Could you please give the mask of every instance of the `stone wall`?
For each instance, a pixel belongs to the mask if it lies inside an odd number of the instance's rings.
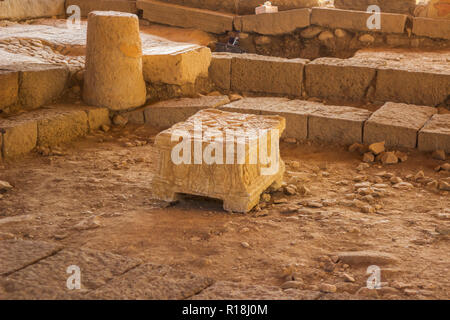
[[[65,14],[65,7],[64,9],[65,0],[5,0],[0,2],[0,20],[4,19],[13,20],[19,20],[44,17],[61,16]]]

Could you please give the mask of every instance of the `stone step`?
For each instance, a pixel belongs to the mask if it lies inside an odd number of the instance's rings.
[[[379,6],[382,12],[386,12],[408,14],[412,14],[416,6],[416,0],[354,0],[334,0],[334,7],[341,9],[353,10],[366,11],[369,6],[374,5]]]
[[[2,137],[0,140],[0,148],[3,159],[12,159],[30,152],[35,148],[39,146],[48,147],[58,146],[59,144],[69,142],[77,138],[85,136],[91,130],[97,130],[102,124],[110,125],[109,109],[78,105],[60,105],[53,105],[47,108],[31,111],[4,119],[0,118],[0,133]]]
[[[143,10],[143,18],[153,22],[168,25],[187,28],[193,28],[216,34],[222,34],[227,32],[233,30],[233,24],[234,16],[230,14],[221,13],[214,11],[187,7],[151,0],[139,0],[137,3],[137,8]]]
[[[450,39],[450,19],[443,19],[421,18],[417,17],[413,19],[413,26],[412,33],[418,36],[423,36],[433,38]]]
[[[138,12],[136,5],[136,1],[132,0],[94,0],[96,1],[88,0],[65,0],[66,11],[69,6],[74,5],[78,6],[81,10],[81,16],[86,18],[90,11],[115,11],[132,13],[137,14]]]
[[[58,16],[64,16],[65,12],[64,7],[65,0],[42,0],[38,1],[20,0],[16,0],[12,1],[0,1],[0,20],[4,19],[13,20],[22,20],[27,19],[47,17]]]

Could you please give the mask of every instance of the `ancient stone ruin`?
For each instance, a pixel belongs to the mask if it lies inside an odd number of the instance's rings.
[[[0,299],[53,299],[258,300],[449,299],[450,181],[450,0],[274,0],[269,3],[253,0],[198,1],[194,0],[0,0]]]

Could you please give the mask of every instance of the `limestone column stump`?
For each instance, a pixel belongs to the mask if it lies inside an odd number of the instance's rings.
[[[83,98],[85,102],[91,105],[106,107],[112,110],[122,110],[140,106],[146,102],[146,88],[143,76],[142,65],[142,47],[140,38],[138,17],[132,14],[110,11],[92,11],[88,17],[86,68],[84,82]]]

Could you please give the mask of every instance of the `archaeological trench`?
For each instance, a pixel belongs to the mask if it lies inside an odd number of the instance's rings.
[[[357,300],[450,299],[450,0],[273,0],[278,12],[254,14],[265,1],[247,0],[198,1],[194,0],[0,0],[0,299],[138,299],[201,300],[208,299]],[[374,4],[379,11],[366,10]]]

